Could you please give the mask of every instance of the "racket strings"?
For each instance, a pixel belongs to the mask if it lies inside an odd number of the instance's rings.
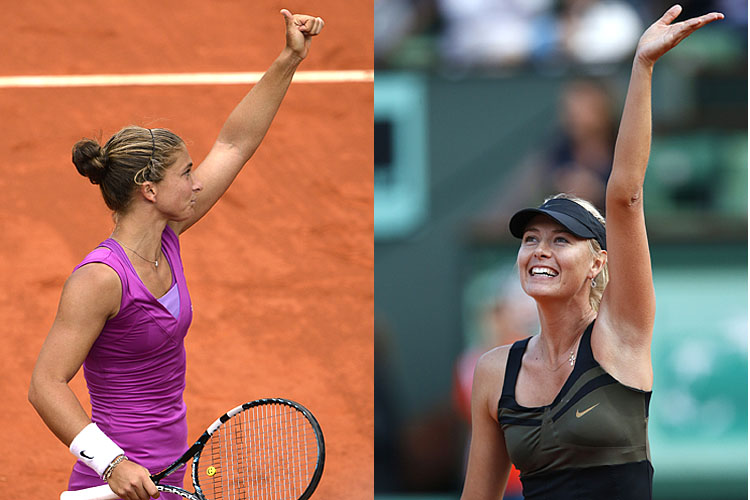
[[[199,473],[199,481],[203,487],[203,492],[209,500],[243,500],[248,499],[297,500],[306,489],[315,471],[318,455],[317,438],[313,429],[304,415],[295,409],[284,405],[275,404],[252,407],[232,417],[215,431],[201,455]]]

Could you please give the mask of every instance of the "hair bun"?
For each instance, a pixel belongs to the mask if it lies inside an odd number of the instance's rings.
[[[78,172],[83,176],[88,177],[91,183],[96,184],[100,184],[106,172],[106,155],[97,141],[90,139],[82,139],[73,146],[72,153],[72,160]]]

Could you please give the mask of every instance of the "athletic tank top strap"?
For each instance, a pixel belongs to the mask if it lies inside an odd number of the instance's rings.
[[[591,337],[595,320],[594,320],[587,327],[581,337],[576,357],[575,369],[580,372],[583,372],[595,366],[598,366],[598,362],[595,360],[591,346]]]
[[[518,408],[515,398],[515,389],[522,362],[522,358],[532,337],[514,342],[511,347],[506,365],[504,380],[501,396],[497,408]],[[594,358],[591,346],[591,336],[593,329],[594,321],[592,321],[583,332],[576,354],[574,369],[564,384],[553,404],[557,403],[570,390],[582,373],[600,365]]]
[[[506,365],[504,380],[500,404],[502,405],[504,398],[510,398],[514,401],[516,383],[520,371],[523,355],[531,338],[531,337],[515,342],[511,346]]]

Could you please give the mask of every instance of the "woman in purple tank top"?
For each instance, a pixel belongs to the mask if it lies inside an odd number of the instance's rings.
[[[28,398],[49,428],[78,458],[69,481],[69,489],[80,489],[108,483],[112,490],[126,500],[155,498],[158,492],[149,477],[173,462],[187,448],[186,408],[182,397],[185,386],[185,358],[184,339],[193,316],[180,255],[179,235],[200,219],[222,195],[262,141],[283,98],[299,63],[306,57],[312,37],[323,29],[323,19],[281,11],[286,23],[286,46],[267,72],[230,114],[209,154],[196,170],[183,141],[171,131],[128,126],[111,137],[103,147],[90,138],[78,142],[73,149],[73,161],[79,173],[99,185],[107,206],[114,212],[114,231],[76,267],[63,288],[58,311],[34,369]],[[92,408],[90,419],[67,383],[83,365]],[[180,486],[183,474],[169,475],[175,485]],[[175,498],[166,492],[160,498]]]

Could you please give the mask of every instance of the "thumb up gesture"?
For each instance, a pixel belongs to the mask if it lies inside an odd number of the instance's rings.
[[[292,14],[287,8],[280,11],[283,16],[286,24],[286,47],[301,59],[306,57],[310,46],[312,37],[318,35],[325,25],[324,21],[320,17],[316,17],[300,14]]]

